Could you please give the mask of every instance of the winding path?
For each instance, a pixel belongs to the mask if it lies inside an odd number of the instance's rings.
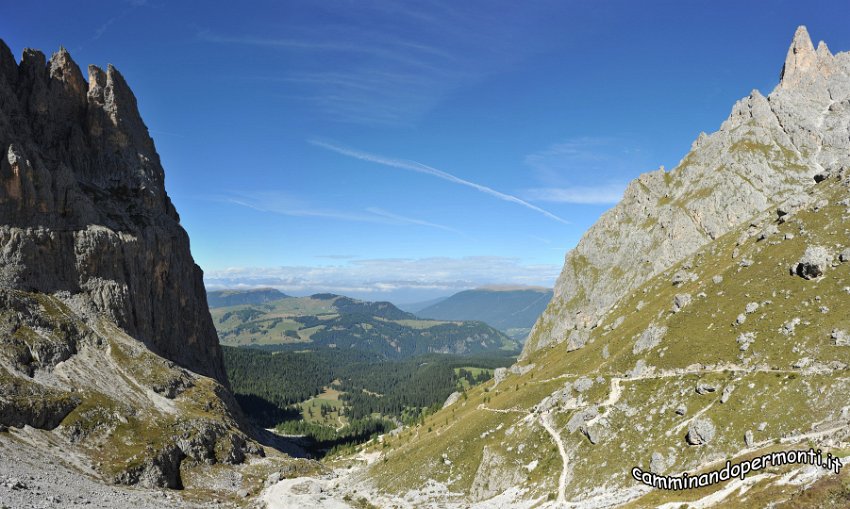
[[[569,460],[564,443],[560,435],[551,422],[551,410],[540,413],[539,421],[544,428],[551,436],[557,445],[562,461],[562,470],[559,479],[558,486],[557,503],[560,505],[566,505],[566,499],[565,494],[566,488],[566,484],[569,471]]]

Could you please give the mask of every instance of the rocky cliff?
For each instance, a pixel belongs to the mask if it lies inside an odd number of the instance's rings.
[[[47,60],[41,52],[27,49],[18,65],[5,43],[0,42],[0,244],[0,287],[56,295],[81,312],[106,316],[135,338],[140,339],[154,351],[199,374],[210,376],[226,384],[220,349],[207,307],[201,269],[192,261],[188,237],[164,188],[164,173],[153,142],[139,114],[134,95],[117,69],[110,65],[105,72],[94,65],[88,68],[88,82],[64,48]]]
[[[805,27],[798,27],[784,63],[779,84],[767,98],[756,90],[735,105],[729,117],[714,134],[701,134],[686,157],[669,173],[662,169],[642,175],[628,186],[621,202],[603,215],[583,236],[576,247],[566,255],[564,267],[555,287],[553,299],[533,329],[523,354],[566,341],[568,350],[582,347],[605,313],[627,293],[764,209],[812,186],[816,175],[850,165],[850,53],[832,54],[822,41],[815,50]]]
[[[264,452],[245,432],[246,425],[228,387],[218,340],[209,312],[200,268],[193,262],[187,235],[164,188],[164,174],[154,144],[140,116],[134,95],[116,68],[89,67],[87,80],[64,48],[47,60],[41,52],[26,49],[19,63],[0,40],[0,319],[0,445],[16,451],[32,446],[48,454],[63,451],[55,461],[71,461],[73,468],[111,482],[173,488],[185,487],[192,466],[239,464]]]

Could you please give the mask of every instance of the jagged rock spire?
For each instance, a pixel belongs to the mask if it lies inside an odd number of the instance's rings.
[[[818,66],[818,55],[805,26],[799,26],[795,32],[791,45],[787,53],[785,62],[780,76],[781,86],[785,88],[793,86],[797,84],[805,77],[816,71]]]

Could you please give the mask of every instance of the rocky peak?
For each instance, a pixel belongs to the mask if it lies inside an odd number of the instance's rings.
[[[821,41],[816,50],[805,26],[800,26],[796,30],[787,54],[780,76],[780,86],[784,88],[790,88],[798,86],[802,83],[816,79],[818,74],[824,74],[830,66],[833,57],[825,43]]]
[[[829,49],[827,45],[824,41],[820,41],[817,47],[816,52],[819,60],[829,59],[833,56]]]
[[[89,82],[64,47],[47,59],[42,52],[26,49],[19,64],[0,40],[0,432],[0,448],[18,450],[21,440],[5,437],[28,425],[50,434],[28,442],[48,454],[84,458],[105,481],[154,487],[180,488],[200,477],[186,472],[218,463],[235,465],[264,451],[244,433],[251,430],[229,390],[218,339],[207,305],[201,270],[192,259],[188,237],[164,188],[164,172],[129,85],[115,67],[88,67]],[[220,475],[242,475],[223,468]]]
[[[816,68],[817,60],[817,55],[807,30],[805,26],[799,26],[796,31],[786,56],[786,60],[781,73],[781,80],[786,86],[794,82],[796,77],[804,74]]]
[[[51,80],[51,84],[61,85],[65,86],[74,94],[78,96],[85,96],[87,85],[79,68],[65,48],[60,48],[60,50],[53,54],[49,62],[49,76]]]

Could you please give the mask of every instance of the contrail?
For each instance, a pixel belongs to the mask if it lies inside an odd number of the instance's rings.
[[[515,203],[540,213],[552,219],[568,225],[569,222],[543,209],[514,196],[497,191],[489,187],[466,180],[441,170],[413,161],[394,159],[342,147],[318,140],[309,140],[309,143],[350,157],[383,165],[431,175],[444,180],[469,187],[502,200]]]
[[[427,226],[456,233],[463,235],[463,233],[453,228],[443,225],[392,213],[376,207],[370,207],[366,209],[369,213],[399,222]]]

